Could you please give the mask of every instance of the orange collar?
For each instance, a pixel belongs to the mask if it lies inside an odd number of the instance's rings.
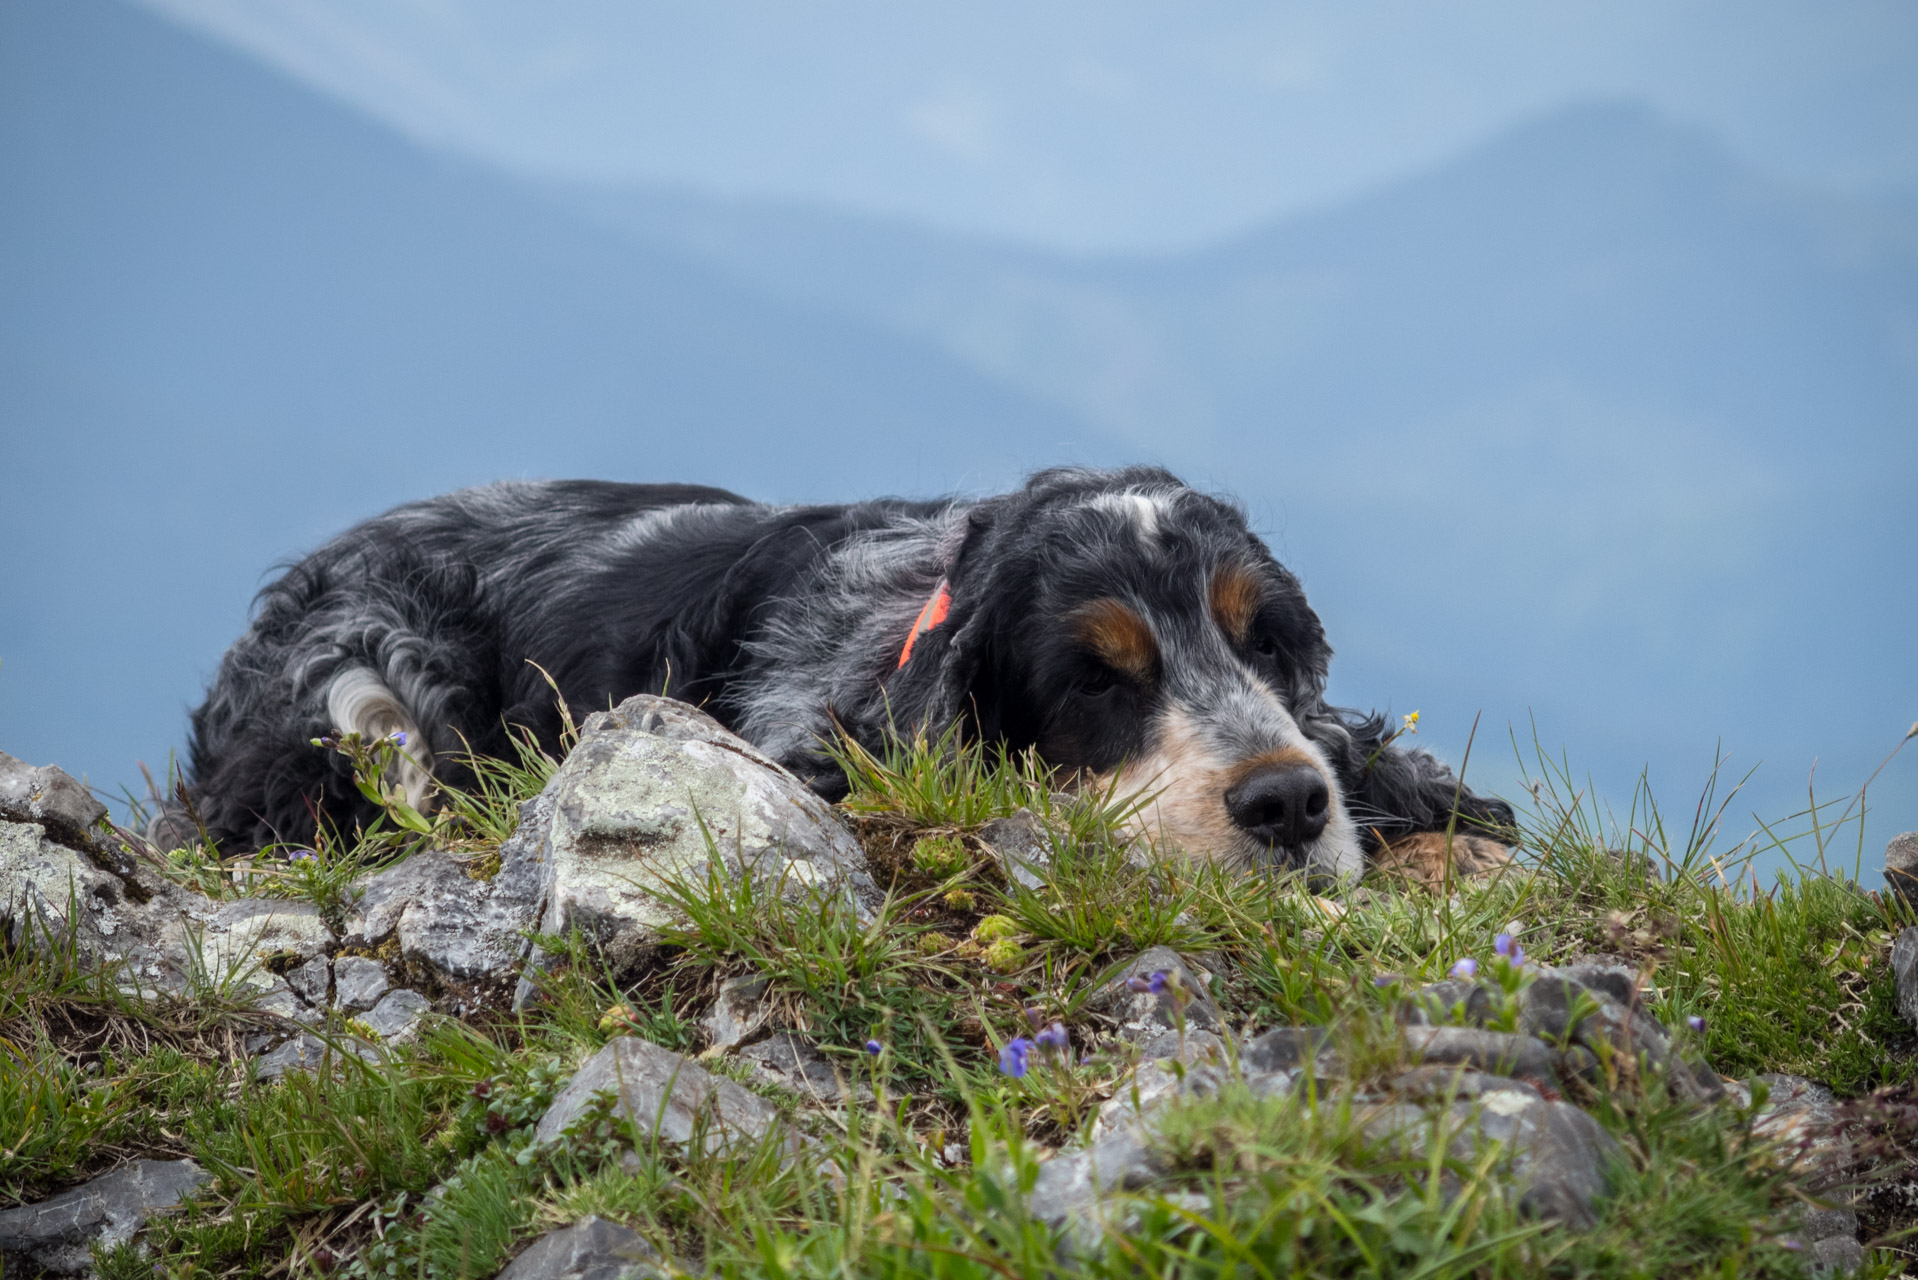
[[[915,643],[920,636],[937,628],[945,621],[951,605],[951,593],[947,581],[942,578],[931,596],[922,608],[906,640],[898,660],[897,668],[903,668],[912,655]]]

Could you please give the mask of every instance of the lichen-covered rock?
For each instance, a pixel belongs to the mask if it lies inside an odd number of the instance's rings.
[[[1007,878],[1029,889],[1039,889],[1048,882],[1051,872],[1051,842],[1043,824],[1030,810],[1022,809],[1010,816],[989,821],[978,830],[978,837],[994,852]]]
[[[879,898],[858,843],[825,802],[758,750],[695,707],[643,694],[585,720],[579,743],[549,784],[554,813],[541,854],[540,932],[560,935],[579,928],[618,966],[630,962],[652,944],[658,927],[674,917],[659,892],[674,880],[700,885],[713,870],[730,877],[748,875],[791,888],[844,889],[868,909]]]
[[[731,1081],[716,1077],[684,1056],[632,1036],[612,1040],[577,1072],[537,1123],[536,1136],[544,1142],[558,1137],[587,1111],[597,1093],[615,1094],[614,1112],[635,1124],[640,1132],[683,1150],[697,1146],[707,1153],[743,1153],[763,1142],[773,1142],[789,1159],[803,1153],[809,1142],[784,1122],[771,1104]]]
[[[1755,1078],[1766,1086],[1768,1099],[1753,1121],[1753,1133],[1778,1143],[1797,1170],[1816,1180],[1820,1175],[1841,1174],[1851,1165],[1854,1151],[1840,1106],[1829,1089],[1803,1077],[1780,1073],[1766,1073]],[[1725,1091],[1741,1106],[1750,1106],[1753,1096],[1745,1083],[1726,1084]]]
[[[872,1097],[871,1086],[853,1077],[851,1063],[843,1058],[836,1067],[810,1040],[793,1033],[781,1032],[741,1049],[738,1056],[751,1067],[756,1078],[790,1091],[812,1105],[833,1108],[851,1099]]]
[[[164,1161],[138,1160],[45,1201],[0,1212],[0,1254],[25,1258],[37,1267],[54,1274],[75,1275],[91,1271],[91,1244],[109,1248],[130,1241],[153,1216],[173,1207],[211,1177],[191,1160]]]
[[[499,1274],[496,1280],[641,1280],[661,1274],[657,1266],[661,1256],[633,1230],[594,1215],[566,1227],[553,1230],[532,1243]]]
[[[734,1048],[760,1033],[767,1024],[769,1013],[765,998],[769,988],[769,980],[762,976],[734,977],[723,982],[712,1005],[700,1020],[701,1029],[707,1034],[709,1049],[722,1050]]]
[[[1895,983],[1898,1010],[1914,1028],[1918,1030],[1918,925],[1903,929],[1893,945],[1891,961]]]
[[[107,810],[85,786],[55,766],[34,767],[4,752],[0,752],[0,820],[40,826],[49,837],[74,849],[90,849],[97,843],[97,831],[107,816]]]
[[[349,1012],[360,1012],[371,1009],[392,987],[385,966],[371,957],[342,955],[334,961],[334,1000],[338,1007]]]
[[[1224,1028],[1224,1018],[1208,991],[1203,972],[1168,947],[1154,946],[1138,955],[1091,995],[1086,1006],[1117,1021],[1121,1038],[1137,1043],[1158,1039],[1166,1029],[1177,1029],[1182,1019],[1185,1028],[1220,1033]],[[1162,972],[1169,981],[1161,992],[1134,989]]]
[[[365,953],[395,944],[410,981],[423,981],[440,992],[454,1011],[462,1013],[503,998],[531,950],[529,934],[537,926],[542,906],[545,853],[553,809],[551,786],[539,796],[521,806],[516,832],[500,846],[498,868],[490,878],[476,878],[468,860],[441,851],[424,851],[359,883],[357,899],[346,913],[344,945]]]
[[[1893,837],[1888,843],[1885,856],[1885,877],[1888,888],[1911,905],[1918,906],[1918,831],[1902,833]]]

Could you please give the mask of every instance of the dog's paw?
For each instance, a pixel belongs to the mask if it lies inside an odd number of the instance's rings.
[[[1483,836],[1456,833],[1449,837],[1443,832],[1424,832],[1402,838],[1385,845],[1371,858],[1371,870],[1381,876],[1398,879],[1429,889],[1438,889],[1448,878],[1475,877],[1496,872],[1512,863],[1512,851],[1500,842]]]

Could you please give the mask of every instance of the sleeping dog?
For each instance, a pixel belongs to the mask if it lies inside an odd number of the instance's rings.
[[[330,733],[407,734],[404,787],[423,809],[435,779],[458,786],[464,752],[510,755],[509,726],[524,726],[552,749],[562,726],[554,691],[581,710],[661,690],[702,707],[831,799],[848,786],[824,745],[839,731],[874,749],[892,732],[949,729],[1037,753],[1064,776],[1147,797],[1135,820],[1145,835],[1195,855],[1349,879],[1379,850],[1449,827],[1509,828],[1510,807],[1468,791],[1431,755],[1394,746],[1381,718],[1328,706],[1323,695],[1331,649],[1297,579],[1275,560],[1236,507],[1155,469],[1041,471],[1016,492],[986,499],[773,507],[710,488],[575,481],[494,484],[404,506],[355,527],[296,564],[261,593],[252,626],[228,652],[193,725],[187,786],[199,819],[225,851],[313,840],[317,817],[346,830],[373,816],[342,759],[312,743]]]

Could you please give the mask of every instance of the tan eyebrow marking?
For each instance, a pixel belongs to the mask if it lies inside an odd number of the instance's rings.
[[[1239,643],[1246,642],[1263,597],[1263,583],[1258,574],[1243,564],[1226,564],[1215,570],[1209,587],[1209,601],[1215,619],[1229,637]]]
[[[1090,602],[1075,611],[1074,623],[1077,636],[1112,667],[1140,681],[1150,680],[1156,670],[1159,658],[1158,645],[1145,619],[1129,606],[1115,599],[1105,598]]]

